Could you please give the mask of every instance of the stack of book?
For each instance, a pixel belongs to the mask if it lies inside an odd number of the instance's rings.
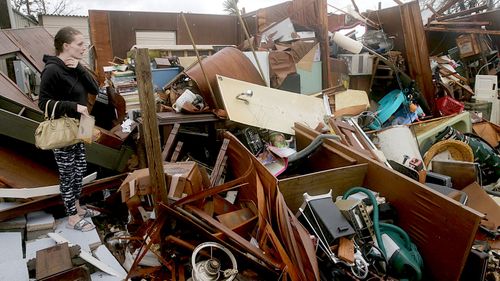
[[[139,96],[137,86],[136,78],[134,72],[130,70],[125,71],[113,71],[111,75],[111,80],[117,92],[125,99],[126,105],[126,111],[129,112],[133,110],[140,110]]]

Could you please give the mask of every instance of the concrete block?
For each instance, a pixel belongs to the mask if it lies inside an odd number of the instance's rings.
[[[55,221],[54,217],[50,214],[47,213],[43,211],[36,211],[38,212],[34,212],[27,214],[27,230],[28,232],[48,229],[54,230]]]

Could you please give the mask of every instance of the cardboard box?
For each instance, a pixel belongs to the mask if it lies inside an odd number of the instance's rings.
[[[204,169],[200,169],[196,162],[188,161],[186,162],[168,163],[164,163],[164,170],[168,189],[168,195],[169,199],[176,200],[180,199],[186,194],[192,194],[200,191],[209,185],[208,177]],[[122,202],[127,202],[131,197],[148,195],[153,193],[149,175],[149,168],[137,170],[127,176],[120,187]]]
[[[465,34],[458,36],[456,39],[456,43],[459,50],[460,56],[462,58],[464,58],[472,56],[480,53],[481,49],[479,43],[477,39],[477,35],[473,34]]]

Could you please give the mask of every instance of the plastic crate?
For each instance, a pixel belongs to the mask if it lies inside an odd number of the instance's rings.
[[[153,85],[155,89],[160,89],[164,87],[167,84],[180,72],[180,68],[178,67],[169,67],[171,68],[153,69],[152,70],[152,79]]]
[[[492,102],[479,100],[476,100],[472,102],[464,102],[464,109],[468,111],[473,112],[481,117],[486,120],[490,121],[492,109]]]
[[[447,116],[449,115],[461,113],[464,109],[464,105],[460,102],[448,96],[444,96],[437,99],[436,100],[436,106],[440,112],[441,116]]]

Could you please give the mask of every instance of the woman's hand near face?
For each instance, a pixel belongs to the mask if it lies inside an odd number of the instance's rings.
[[[70,68],[76,68],[78,66],[79,60],[73,57],[69,57],[64,60],[65,65]]]

